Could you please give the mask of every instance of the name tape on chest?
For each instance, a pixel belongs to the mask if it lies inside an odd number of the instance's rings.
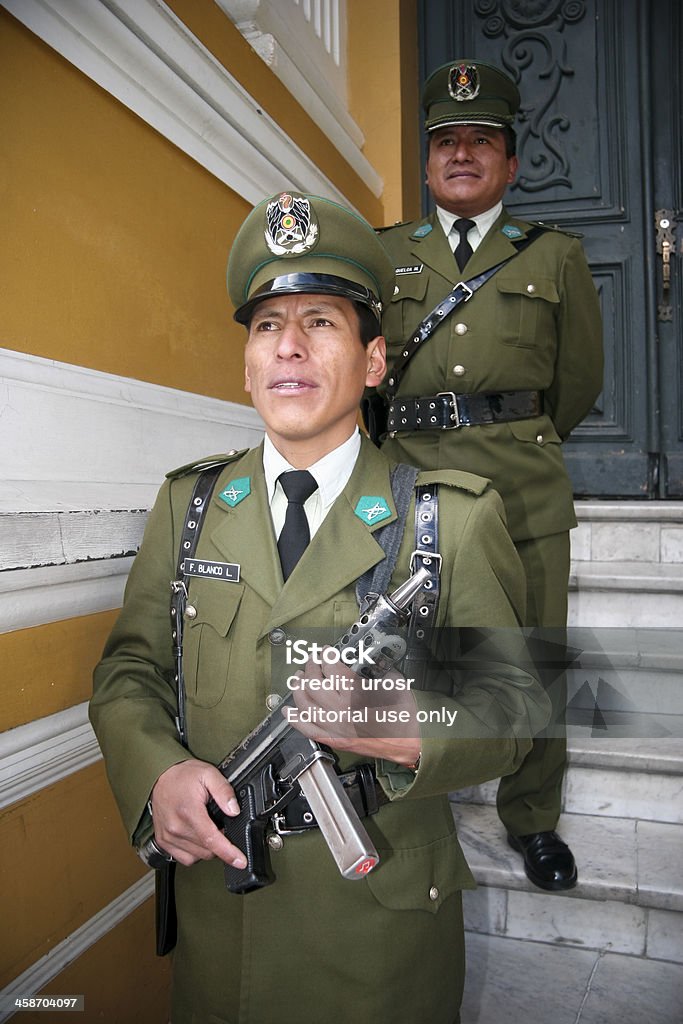
[[[400,276],[410,274],[414,274],[421,273],[425,264],[416,264],[414,265],[410,265],[398,267],[395,268],[395,272],[396,276]]]
[[[240,581],[240,564],[211,561],[186,558],[181,568],[185,575],[219,580],[236,583]]]

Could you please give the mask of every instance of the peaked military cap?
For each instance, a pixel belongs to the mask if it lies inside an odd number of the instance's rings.
[[[498,67],[472,58],[459,58],[436,69],[428,78],[424,87],[422,101],[425,117],[425,127],[427,131],[455,124],[475,124],[500,127],[512,124],[520,104],[520,94],[514,81]]]
[[[382,307],[390,301],[394,284],[394,267],[374,230],[360,215],[326,198],[285,191],[262,202],[253,209],[238,232],[231,250],[227,271],[228,292],[236,310],[234,317],[239,323],[248,324],[255,305],[270,295],[303,293],[336,295],[360,302],[371,310],[380,324]]]

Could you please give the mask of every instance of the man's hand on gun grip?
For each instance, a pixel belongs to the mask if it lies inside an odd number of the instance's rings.
[[[207,812],[206,804],[211,797],[226,815],[233,817],[239,815],[239,806],[232,787],[215,767],[205,762],[193,759],[181,762],[164,771],[153,787],[151,799],[155,841],[159,847],[184,866],[189,866],[199,860],[208,860],[216,856],[226,863],[240,869],[246,867],[246,859],[243,853],[230,843],[211,820]]]

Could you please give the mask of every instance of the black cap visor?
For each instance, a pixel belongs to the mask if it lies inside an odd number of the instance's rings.
[[[277,277],[259,287],[258,291],[251,295],[248,301],[235,311],[234,318],[237,322],[248,326],[254,309],[256,305],[271,296],[301,293],[333,295],[361,303],[369,308],[381,325],[381,303],[371,290],[360,284],[338,276],[309,273],[296,273]]]

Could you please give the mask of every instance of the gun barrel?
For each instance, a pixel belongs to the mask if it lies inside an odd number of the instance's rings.
[[[312,810],[342,877],[351,880],[363,879],[379,862],[379,855],[361,822],[329,760],[320,758],[298,777],[298,782]]]

